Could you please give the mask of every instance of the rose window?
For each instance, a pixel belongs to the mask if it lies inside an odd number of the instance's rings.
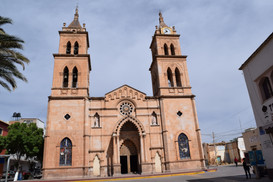
[[[133,105],[131,103],[125,102],[121,104],[120,107],[120,112],[121,114],[126,116],[131,114],[133,110]]]

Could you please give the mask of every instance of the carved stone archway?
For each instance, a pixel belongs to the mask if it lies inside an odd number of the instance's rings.
[[[113,133],[113,161],[114,175],[116,174],[137,173],[141,173],[141,164],[144,163],[144,151],[143,147],[145,132],[144,128],[140,121],[130,115],[123,118],[119,121],[117,123]],[[127,164],[127,167],[123,166]],[[123,153],[126,152],[128,153]]]

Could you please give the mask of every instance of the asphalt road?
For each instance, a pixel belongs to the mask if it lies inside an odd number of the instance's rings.
[[[133,180],[134,179],[126,180],[114,180],[117,182],[121,181],[124,182],[128,181],[133,182],[143,182],[141,181],[150,182],[230,182],[245,181],[249,181],[253,182],[256,181],[263,182],[267,182],[272,181],[267,178],[269,177],[263,177],[257,180],[255,174],[251,173],[251,179],[246,179],[245,173],[243,168],[240,164],[237,168],[235,165],[225,165],[227,166],[222,166],[214,167],[212,168],[217,168],[217,172],[206,172],[202,174],[188,175],[181,175],[168,177],[150,178],[139,179]]]
[[[227,165],[225,166],[217,166],[212,168],[217,169],[215,172],[207,172],[199,174],[185,175],[177,174],[156,176],[152,176],[138,175],[134,176],[128,175],[128,177],[124,176],[121,176],[124,178],[117,178],[119,177],[112,178],[108,178],[104,179],[100,178],[92,179],[76,179],[56,180],[58,179],[52,180],[28,180],[34,182],[34,181],[49,182],[73,181],[76,182],[100,182],[105,181],[105,182],[109,181],[122,182],[130,181],[131,182],[182,182],[231,182],[244,181],[248,181],[255,182],[253,181],[264,182],[273,182],[273,180],[269,180],[269,178],[267,177],[263,177],[257,180],[255,174],[251,173],[251,179],[246,179],[245,173],[242,166],[240,165],[239,164],[237,168],[235,165]]]
[[[168,177],[144,179],[136,180],[129,180],[127,181],[136,182],[144,181],[147,182],[185,182],[222,182],[251,181],[267,182],[271,181],[266,177],[264,177],[260,179],[256,179],[256,178],[255,174],[251,174],[252,179],[246,179],[245,173],[243,167],[241,166],[236,167],[235,165],[228,165],[226,166],[222,166],[214,167],[218,169],[217,170],[216,172],[206,172],[202,174],[190,175],[184,175]]]

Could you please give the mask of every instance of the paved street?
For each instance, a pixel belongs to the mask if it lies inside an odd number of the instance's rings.
[[[251,174],[252,178],[253,179],[247,179],[245,178],[245,174],[242,166],[240,164],[237,168],[235,165],[225,165],[227,166],[222,166],[214,167],[212,167],[217,169],[217,171],[215,172],[207,172],[200,174],[186,175],[176,174],[156,176],[150,176],[138,175],[133,177],[129,175],[128,176],[127,178],[114,178],[103,179],[99,178],[93,179],[81,179],[75,180],[69,179],[66,181],[83,182],[105,181],[127,182],[125,181],[135,182],[139,182],[143,181],[148,182],[167,182],[165,181],[172,182],[216,182],[220,181],[221,182],[252,181],[252,182],[256,181],[263,182],[268,182],[273,181],[268,179],[268,177],[263,177],[260,179],[256,179],[254,174]],[[54,182],[61,181],[65,181],[63,180],[54,180]],[[43,180],[39,181],[45,182],[47,182]]]
[[[141,181],[154,182],[167,182],[165,181],[174,182],[181,182],[185,181],[190,182],[210,182],[219,181],[223,182],[242,181],[258,181],[263,182],[272,181],[265,177],[264,177],[260,179],[255,179],[256,176],[254,174],[250,174],[252,175],[252,179],[246,179],[244,171],[242,166],[241,165],[237,167],[234,165],[228,165],[226,166],[222,166],[214,167],[218,169],[217,170],[216,172],[207,172],[202,174],[190,175],[184,175],[167,177],[155,178],[149,178],[134,180],[124,180],[126,181],[130,181],[137,182]]]

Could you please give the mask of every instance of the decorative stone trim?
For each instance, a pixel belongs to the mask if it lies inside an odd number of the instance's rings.
[[[104,153],[104,150],[90,150],[87,152],[92,153]]]

